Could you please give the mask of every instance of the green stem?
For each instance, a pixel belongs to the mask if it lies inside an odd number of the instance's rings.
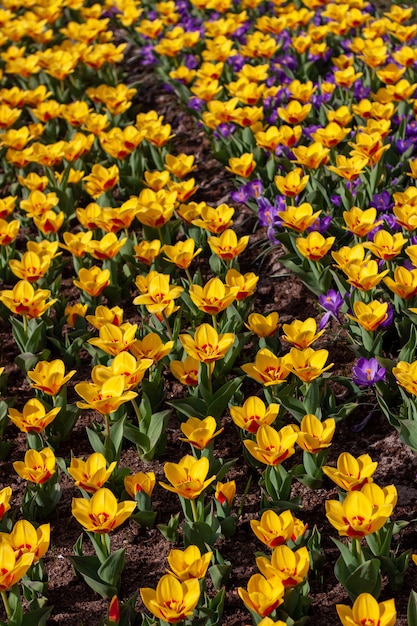
[[[173,339],[173,336],[171,328],[168,320],[166,316],[164,311],[162,311],[161,314],[162,317],[166,326],[169,338],[172,342]]]
[[[198,516],[196,503],[194,499],[190,499],[193,516],[193,518],[194,522],[198,522]]]
[[[131,402],[133,406],[138,422],[138,425],[140,425],[141,417],[139,407],[135,399],[132,399]]]
[[[188,268],[184,268],[185,273],[189,282],[189,285],[192,285],[193,283],[193,281],[190,272]]]
[[[216,315],[212,315],[212,320],[214,329],[217,333],[217,322]]]
[[[10,619],[12,615],[12,611],[10,606],[9,603],[6,591],[1,591],[1,594],[7,617],[7,619]]]

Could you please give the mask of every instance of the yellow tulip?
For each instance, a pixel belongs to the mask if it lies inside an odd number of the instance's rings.
[[[149,333],[144,336],[142,340],[136,340],[130,345],[129,349],[137,358],[142,359],[146,358],[148,359],[152,359],[154,363],[158,362],[170,353],[174,345],[174,341],[169,341],[164,344],[157,333]]]
[[[379,267],[377,261],[364,259],[366,260],[359,262],[353,261],[344,266],[342,269],[346,276],[348,283],[360,290],[366,292],[372,289],[378,285],[389,270],[387,269],[379,273]],[[417,270],[416,272],[416,290],[417,288]]]
[[[236,493],[236,482],[233,480],[226,483],[218,482],[216,483],[215,499],[223,505],[226,501],[230,508],[233,504]]]
[[[189,267],[192,261],[202,250],[202,248],[195,249],[195,241],[191,238],[186,240],[177,242],[175,245],[164,245],[162,250],[165,255],[164,259],[174,264],[181,269],[185,269]]]
[[[235,337],[234,333],[227,333],[218,335],[217,331],[213,327],[208,324],[202,324],[195,329],[194,337],[187,334],[183,334],[178,337],[186,352],[200,362],[209,363],[222,359],[234,343]]]
[[[148,358],[143,358],[138,360],[130,353],[123,351],[116,355],[109,366],[99,365],[93,367],[92,374],[92,379],[95,384],[101,385],[109,378],[120,375],[124,377],[124,382],[125,390],[130,390],[136,387],[142,380],[147,369],[153,365],[153,360]]]
[[[173,575],[167,574],[160,579],[155,590],[151,588],[141,588],[140,592],[142,600],[146,607],[153,615],[159,619],[169,623],[175,623],[183,621],[186,617],[191,616],[200,598],[200,585],[198,579],[194,578],[181,582]]]
[[[106,534],[121,525],[132,513],[136,506],[136,502],[132,501],[125,501],[118,503],[115,496],[109,489],[103,487],[94,493],[90,500],[82,498],[73,498],[72,503],[72,514],[83,527],[88,531],[101,534]]]
[[[134,246],[135,255],[134,255],[136,259],[145,264],[150,266],[154,260],[159,254],[161,250],[161,242],[158,238],[149,242],[145,240],[141,241],[139,244]]]
[[[302,104],[296,100],[291,100],[286,107],[278,107],[278,116],[288,124],[294,125],[295,124],[299,124],[306,119],[310,112],[312,107],[312,103]]]
[[[301,422],[297,440],[298,445],[305,451],[314,454],[327,447],[330,445],[334,434],[336,425],[334,419],[330,418],[322,422],[313,414],[308,414],[303,417]]]
[[[378,462],[373,462],[371,458],[367,453],[356,458],[346,451],[339,455],[337,462],[337,469],[330,466],[323,466],[323,472],[334,482],[340,487],[346,491],[360,490],[366,483],[374,481],[372,476],[378,466]]]
[[[341,142],[351,130],[350,128],[341,127],[335,122],[330,122],[326,127],[317,129],[312,135],[314,141],[319,143],[329,149],[333,148]]]
[[[17,461],[13,463],[13,466],[18,475],[25,480],[41,485],[49,480],[55,472],[56,460],[54,453],[50,448],[45,448],[40,451],[38,451],[31,449],[25,453],[24,461]]]
[[[172,374],[179,380],[181,384],[189,386],[194,386],[198,385],[198,381],[200,365],[200,361],[191,356],[187,356],[183,361],[174,360],[170,362],[170,369]]]
[[[288,356],[287,365],[288,369],[304,382],[310,382],[332,367],[334,363],[324,366],[329,354],[328,351],[323,349],[319,350],[314,350],[311,348],[307,348],[302,351],[292,347]]]
[[[28,520],[18,520],[15,524],[9,534],[1,533],[1,539],[7,541],[11,546],[15,553],[16,559],[20,559],[22,555],[27,554],[33,555],[33,563],[39,561],[48,550],[50,543],[50,524],[43,524],[35,528]]]
[[[394,626],[396,622],[396,618],[397,614],[394,599],[387,600],[380,603],[369,593],[362,593],[356,599],[351,609],[348,605],[337,604],[336,609],[340,620],[343,626],[361,626],[364,624],[376,624],[379,626]]]
[[[74,285],[92,297],[97,297],[110,283],[110,271],[107,269],[101,269],[97,266],[93,266],[90,268],[81,268],[78,273],[78,280],[73,280]]]
[[[43,404],[37,398],[32,398],[24,405],[22,413],[13,408],[9,408],[9,419],[23,432],[33,432],[38,433],[43,432],[47,425],[48,425],[53,421],[60,410],[60,407],[56,407],[47,412]]]
[[[229,159],[229,167],[226,167],[226,170],[236,175],[244,178],[248,178],[252,173],[256,167],[256,162],[252,153],[244,153],[239,157],[233,157]]]
[[[60,243],[60,247],[69,251],[73,255],[78,258],[82,258],[88,251],[88,247],[93,235],[92,231],[73,233],[67,232],[63,233],[64,244]]]
[[[326,163],[328,159],[329,149],[323,141],[317,141],[317,140],[308,146],[293,147],[293,153],[296,158],[294,162],[309,169],[317,169],[321,165]]]
[[[361,491],[350,491],[343,502],[332,500],[327,500],[325,504],[326,510],[326,515],[329,521],[339,533],[340,536],[347,536],[353,538],[361,538],[373,533],[382,528],[390,516],[393,510],[393,504],[389,503],[383,503],[374,505],[368,497]]]
[[[211,233],[216,235],[221,233],[232,225],[233,221],[232,220],[235,210],[231,207],[225,204],[221,204],[217,208],[213,208],[206,205],[203,206],[198,217],[192,220],[191,224],[198,226],[207,230]]]
[[[300,350],[307,348],[323,334],[324,330],[320,331],[316,334],[317,324],[314,318],[309,318],[303,322],[299,320],[295,320],[289,324],[283,324],[283,330],[285,334],[282,338]]]
[[[384,280],[385,283],[389,289],[403,299],[409,299],[417,295],[417,269],[409,270],[401,266],[397,266],[394,271],[394,279],[387,276]]]
[[[399,361],[395,367],[393,368],[392,372],[396,379],[398,384],[412,394],[417,396],[417,361],[410,363],[403,361]]]
[[[274,548],[270,560],[266,557],[257,557],[256,564],[261,573],[268,579],[278,577],[281,579],[285,589],[296,586],[304,580],[308,573],[310,566],[310,560],[308,550],[305,546],[295,551],[291,550],[287,545],[283,544]]]
[[[104,485],[111,475],[117,464],[116,462],[111,463],[108,468],[105,457],[100,453],[97,452],[90,455],[86,461],[73,457],[67,471],[74,480],[75,486],[83,489],[89,493],[94,493]]]
[[[235,258],[245,250],[249,241],[249,236],[243,236],[238,240],[235,230],[227,229],[221,233],[219,237],[208,237],[207,241],[212,252],[224,260],[229,261]]]
[[[170,276],[168,275],[156,273],[149,281],[147,292],[143,292],[133,300],[133,304],[146,306],[147,310],[151,313],[167,316],[168,309],[170,313],[178,309],[173,307],[173,301],[178,298],[183,291],[183,288],[179,286],[171,286],[169,283]]]
[[[171,154],[167,154],[165,158],[165,167],[167,171],[178,178],[183,178],[193,170],[197,167],[194,164],[195,157],[192,155],[187,155],[183,153],[176,156]]]
[[[137,324],[124,323],[119,326],[109,323],[105,323],[99,330],[99,337],[88,340],[91,345],[95,346],[111,356],[115,356],[121,352],[131,349],[136,340]]]
[[[124,485],[125,489],[129,495],[133,498],[135,498],[136,494],[142,491],[147,495],[151,497],[156,482],[156,478],[154,472],[139,472],[135,474],[124,477]]]
[[[66,319],[67,324],[72,327],[74,327],[76,323],[77,317],[85,318],[88,308],[87,304],[84,305],[79,302],[72,305],[66,305],[64,312]]]
[[[76,392],[85,402],[77,401],[77,406],[82,409],[92,409],[103,415],[107,415],[117,410],[122,404],[135,398],[138,393],[131,391],[125,391],[124,376],[118,375],[105,380],[102,385],[98,384],[85,382],[78,383],[75,387]]]
[[[265,424],[270,425],[275,421],[279,413],[280,408],[279,404],[273,403],[270,404],[266,407],[265,403],[257,396],[251,396],[246,399],[242,407],[236,406],[230,406],[230,413],[233,421],[238,427],[251,433],[256,433],[261,425]]]
[[[356,322],[366,330],[372,332],[378,329],[378,328],[388,317],[388,303],[381,303],[378,301],[374,300],[366,304],[360,301],[355,301],[353,305],[353,309],[356,316],[349,314],[346,315],[352,320]]]
[[[248,318],[248,323],[245,323],[245,325],[249,330],[260,338],[269,337],[273,336],[280,325],[278,322],[279,318],[279,314],[277,312],[273,312],[266,316],[256,313],[251,313]]]
[[[7,486],[0,490],[0,520],[4,517],[5,513],[11,508],[10,501],[12,494],[12,490],[10,486]]]
[[[215,476],[206,479],[209,468],[209,461],[205,456],[197,460],[190,455],[186,455],[177,463],[165,462],[164,471],[166,478],[170,481],[171,485],[164,483],[160,483],[164,488],[186,499],[192,500],[198,497],[206,487],[215,480]]]
[[[182,423],[180,427],[186,438],[180,438],[180,440],[191,444],[196,449],[202,450],[208,446],[214,438],[222,432],[224,428],[217,430],[216,431],[217,425],[216,421],[211,415],[201,420],[195,417],[190,417],[187,421]]]
[[[88,322],[98,330],[106,324],[110,324],[114,326],[121,326],[123,322],[123,309],[117,306],[110,308],[100,305],[96,307],[94,315],[87,315],[86,318]]]
[[[9,263],[10,268],[14,275],[20,279],[24,279],[30,282],[36,282],[44,276],[50,267],[51,259],[47,256],[41,257],[36,253],[28,251],[24,253],[20,260],[14,259],[10,260]]]
[[[387,261],[391,260],[400,254],[402,248],[407,241],[403,236],[402,233],[396,233],[393,235],[387,231],[383,230],[376,231],[376,233],[372,242],[364,242],[364,247],[369,249],[376,256],[380,259]]]
[[[260,574],[255,574],[248,580],[247,590],[239,586],[238,591],[239,596],[249,610],[254,611],[258,616],[265,617],[270,614],[282,603],[285,590],[281,578],[277,576],[273,578],[267,579]]]
[[[295,541],[301,535],[305,533],[307,526],[294,517],[290,510],[286,510],[279,514],[269,508],[262,515],[260,520],[251,520],[250,523],[252,530],[258,539],[270,548],[274,548],[285,543],[290,540]]]
[[[28,371],[28,377],[34,382],[30,383],[32,388],[40,390],[49,395],[53,396],[57,395],[62,387],[76,372],[76,370],[72,370],[65,375],[65,364],[60,358],[49,362],[45,361],[39,361],[33,370]]]
[[[352,156],[351,158],[341,155],[336,155],[336,166],[328,165],[327,168],[348,181],[352,181],[360,175],[369,162],[369,158],[366,156]]]
[[[286,380],[290,372],[288,365],[288,356],[276,357],[273,352],[266,348],[263,348],[257,352],[255,359],[255,363],[250,363],[242,365],[241,368],[247,375],[266,386],[281,384]]]
[[[86,191],[92,198],[97,199],[101,195],[111,190],[119,181],[119,170],[116,164],[106,168],[98,163],[93,166],[90,174],[84,177],[83,182]]]
[[[304,231],[315,223],[321,211],[317,211],[313,213],[313,209],[310,203],[305,202],[296,207],[289,206],[283,211],[278,211],[278,215],[282,222],[282,227],[289,228],[294,231],[300,233]]]
[[[46,301],[50,294],[50,290],[40,289],[35,290],[31,284],[25,280],[21,280],[14,286],[12,290],[6,290],[0,291],[0,300],[11,312],[31,319],[40,317],[58,300],[54,299]]]
[[[253,295],[256,287],[259,280],[259,276],[252,272],[248,272],[243,275],[235,269],[233,268],[226,271],[225,282],[228,287],[232,289],[237,288],[236,299],[239,302]]]
[[[296,240],[296,246],[301,255],[313,261],[318,261],[324,257],[334,244],[335,237],[329,237],[325,238],[319,231],[312,231],[304,238],[298,237]]]
[[[347,227],[343,227],[350,232],[360,237],[364,237],[373,229],[382,224],[382,220],[376,221],[377,211],[375,208],[371,208],[363,210],[356,206],[347,211],[342,212]]]
[[[109,232],[100,240],[91,240],[88,245],[87,252],[96,259],[101,260],[114,259],[126,242],[128,237],[125,237],[119,240],[114,232]]]
[[[272,427],[265,424],[260,426],[256,433],[256,442],[252,440],[244,440],[244,445],[255,459],[267,465],[276,466],[280,464],[295,453],[294,445],[297,439],[298,434],[291,425],[285,426],[278,431]]]
[[[274,181],[280,193],[288,197],[294,197],[298,195],[303,191],[307,184],[309,180],[309,175],[302,175],[302,168],[296,168],[291,171],[285,176],[275,176]]]
[[[192,283],[189,287],[189,295],[194,304],[201,310],[211,315],[215,315],[223,311],[234,301],[238,291],[238,287],[231,288],[224,284],[219,277],[213,277],[202,287]]]
[[[213,552],[207,552],[202,555],[199,548],[194,545],[189,545],[185,550],[171,549],[167,557],[168,563],[171,569],[168,573],[173,575],[182,582],[191,579],[201,579],[205,577]]]
[[[166,224],[171,218],[174,212],[177,199],[177,193],[167,191],[162,189],[156,192],[149,188],[141,191],[137,201],[137,205],[136,216],[141,224],[155,228],[159,228]]]
[[[16,238],[20,229],[20,222],[17,220],[13,220],[9,222],[3,219],[0,219],[0,246],[6,246],[13,242]]]
[[[0,591],[3,592],[8,590],[24,576],[32,564],[35,556],[31,553],[25,553],[20,558],[16,558],[16,554],[11,546],[7,541],[4,541],[0,543],[0,561],[2,565],[0,572]]]

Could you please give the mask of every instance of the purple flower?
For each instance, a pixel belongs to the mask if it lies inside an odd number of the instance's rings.
[[[247,200],[249,195],[246,189],[246,185],[244,185],[240,187],[235,191],[230,192],[230,198],[235,202],[242,203],[242,204],[246,203]]]
[[[394,202],[391,197],[391,194],[385,190],[380,193],[373,195],[371,203],[371,206],[375,208],[379,211],[388,211],[394,206]]]
[[[194,96],[189,99],[188,104],[189,108],[196,111],[200,112],[202,109],[204,105],[204,101],[201,99],[195,96]]]
[[[371,386],[380,381],[385,380],[386,369],[380,365],[376,358],[367,359],[362,357],[358,360],[357,364],[353,369],[353,382],[358,385],[367,387]]]
[[[251,181],[246,182],[244,186],[246,191],[248,195],[248,197],[255,198],[259,198],[263,192],[263,188],[262,181],[258,179],[255,179]]]
[[[380,328],[386,328],[392,324],[394,317],[394,310],[391,304],[392,303],[388,303],[387,314],[388,316],[386,320],[379,325]]]
[[[335,316],[337,316],[344,302],[344,301],[340,293],[335,291],[336,290],[331,289],[326,294],[318,296],[318,300],[321,307]]]
[[[317,231],[321,233],[325,233],[329,227],[331,223],[332,217],[329,215],[322,218],[316,218],[316,219],[312,226],[307,229],[308,232]]]
[[[220,123],[214,132],[214,136],[217,138],[223,137],[227,138],[233,133],[235,129],[235,125],[231,123]]]

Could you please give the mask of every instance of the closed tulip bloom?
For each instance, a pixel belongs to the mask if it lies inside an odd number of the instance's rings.
[[[141,224],[154,228],[159,228],[165,225],[171,218],[175,209],[178,194],[174,191],[170,192],[163,189],[155,192],[151,189],[144,189],[141,192],[137,202],[136,216]]]
[[[346,315],[352,320],[356,322],[366,330],[372,332],[378,329],[379,326],[388,319],[388,303],[381,303],[375,300],[373,300],[367,304],[363,302],[359,301],[354,302],[353,309],[356,316],[349,314]]]
[[[123,322],[123,316],[124,312],[122,308],[117,306],[111,308],[101,305],[96,307],[94,315],[87,315],[86,318],[88,322],[98,330],[106,324],[110,324],[114,326],[121,326]]]
[[[201,591],[199,582],[197,578],[192,578],[182,582],[171,574],[166,574],[159,580],[156,590],[149,588],[141,588],[140,592],[142,600],[146,607],[155,617],[169,623],[175,623],[180,622],[192,614],[199,600]]]
[[[417,295],[417,269],[409,270],[404,267],[397,266],[394,271],[394,279],[388,276],[384,278],[384,282],[391,291],[403,299],[409,299]]]
[[[294,445],[297,439],[298,434],[291,425],[285,426],[278,431],[272,427],[265,424],[260,426],[256,434],[256,442],[249,440],[244,440],[244,445],[255,459],[267,465],[276,466],[280,464],[295,453]]]
[[[68,305],[65,307],[64,314],[66,318],[66,321],[69,326],[74,327],[76,323],[78,317],[85,318],[88,308],[87,304],[84,305],[79,302],[72,305]]]
[[[325,238],[319,231],[312,231],[304,238],[298,237],[296,240],[296,246],[301,255],[313,261],[318,261],[324,257],[334,244],[335,237],[329,237]]]
[[[207,552],[202,555],[199,548],[195,545],[190,545],[184,550],[174,549],[170,550],[167,559],[169,565],[172,570],[167,573],[172,574],[182,582],[191,579],[203,579],[205,576],[213,554],[212,552]]]
[[[71,233],[67,232],[63,233],[64,244],[60,243],[60,247],[68,251],[77,258],[81,258],[88,252],[89,244],[91,240],[93,235],[92,231],[88,231],[86,232]]]
[[[55,472],[56,460],[54,453],[50,448],[45,448],[40,451],[38,451],[31,449],[25,453],[24,461],[17,461],[13,463],[13,466],[18,475],[25,480],[41,485],[49,480]]]
[[[339,533],[340,536],[347,536],[353,538],[361,538],[373,533],[382,528],[392,513],[393,505],[388,503],[386,504],[374,505],[365,494],[360,491],[350,491],[343,502],[332,500],[327,500],[325,504],[326,508],[326,515],[329,521]]]
[[[296,586],[304,580],[308,573],[310,566],[310,560],[308,550],[305,546],[295,551],[291,550],[287,545],[283,544],[274,548],[273,552],[270,560],[266,557],[257,557],[256,564],[261,573],[268,579],[273,578],[277,576],[281,579],[285,589]]]
[[[403,361],[399,361],[392,371],[396,379],[398,384],[412,394],[417,396],[417,361],[410,363]]]
[[[323,334],[324,330],[320,331],[316,334],[317,324],[314,318],[309,318],[305,321],[295,320],[290,324],[283,324],[283,330],[285,334],[282,338],[300,350],[307,348]]]
[[[25,553],[18,559],[12,547],[7,541],[0,542],[0,561],[2,565],[0,572],[0,591],[2,592],[7,591],[23,578],[32,564],[34,559],[33,553]]]
[[[1,539],[7,541],[11,546],[15,553],[16,559],[20,559],[23,554],[32,554],[34,558],[34,563],[40,560],[48,550],[50,543],[50,524],[45,524],[41,525],[36,528],[27,520],[20,520],[15,523],[12,530],[9,534],[1,533]]]
[[[30,282],[36,282],[44,276],[50,267],[51,260],[48,256],[41,257],[36,253],[28,251],[23,254],[21,260],[13,259],[9,261],[9,265],[14,275],[20,279],[24,279]]]
[[[25,280],[21,280],[14,286],[12,290],[6,290],[0,291],[0,300],[11,312],[31,319],[41,317],[58,299],[47,300],[50,294],[50,290],[39,289],[35,290],[31,284]]]
[[[288,124],[298,124],[306,119],[309,114],[313,104],[310,103],[302,105],[301,103],[295,100],[291,100],[286,107],[278,107],[277,111],[280,118]]]
[[[332,367],[333,363],[330,364],[324,367],[326,361],[329,355],[328,351],[323,349],[319,350],[314,350],[311,348],[307,348],[303,350],[292,348],[288,356],[287,367],[293,373],[304,382],[310,382]]]
[[[108,323],[100,327],[99,332],[99,337],[88,340],[91,345],[95,346],[111,356],[115,356],[121,352],[128,350],[130,350],[136,339],[137,324],[131,324],[127,322],[119,326]]]
[[[242,407],[236,406],[231,406],[229,411],[234,422],[238,427],[251,433],[256,433],[262,424],[270,425],[275,421],[279,413],[280,405],[275,403],[271,403],[267,407],[261,399],[256,396],[251,396],[246,399]]]
[[[236,493],[236,483],[234,480],[226,483],[218,482],[216,483],[215,499],[223,505],[226,501],[230,508],[233,504]]]
[[[374,255],[383,260],[389,261],[399,255],[404,245],[407,241],[401,233],[396,233],[393,235],[387,231],[383,230],[378,230],[374,237],[373,242],[364,242],[364,247],[369,249]]]
[[[186,240],[177,242],[175,245],[164,245],[162,250],[165,255],[164,259],[174,264],[181,269],[185,269],[189,267],[192,261],[202,250],[202,248],[195,249],[195,241],[191,238]]]
[[[60,229],[64,222],[65,216],[64,212],[57,213],[51,210],[46,212],[39,216],[34,216],[33,219],[34,224],[39,231],[45,235],[52,233],[57,233]]]
[[[92,374],[92,378],[93,382],[100,385],[104,383],[109,378],[120,375],[124,377],[125,390],[129,390],[135,388],[142,380],[146,371],[153,365],[153,359],[143,358],[138,360],[130,353],[123,351],[116,355],[109,366],[99,365],[93,367]]]
[[[235,230],[230,229],[225,229],[219,237],[208,237],[208,243],[212,252],[224,260],[229,261],[235,258],[245,250],[249,241],[249,236],[243,236],[238,240]]]
[[[167,154],[165,158],[165,167],[167,171],[178,178],[183,178],[193,170],[196,169],[196,165],[193,164],[195,159],[194,155],[189,155],[182,153],[176,156],[171,154]]]
[[[313,212],[312,205],[306,202],[294,207],[289,206],[283,211],[278,211],[278,215],[282,222],[282,228],[289,228],[294,231],[300,233],[311,227],[316,221],[321,212],[321,211]]]
[[[190,455],[186,455],[177,463],[167,462],[164,467],[164,471],[166,478],[170,481],[171,485],[164,483],[160,483],[164,488],[186,499],[194,499],[198,497],[206,487],[215,480],[215,475],[206,480],[209,469],[209,461],[205,456],[197,460]]]
[[[397,614],[394,599],[392,599],[379,603],[370,593],[362,593],[356,599],[352,608],[346,605],[338,604],[336,607],[339,618],[343,626],[361,626],[365,624],[384,626],[395,626]]]
[[[122,404],[135,398],[138,393],[131,391],[125,391],[125,387],[124,376],[114,376],[108,379],[101,385],[85,382],[78,383],[75,387],[76,392],[85,402],[77,401],[77,406],[82,409],[90,409],[95,410],[102,415],[107,415],[117,410]]]
[[[294,197],[298,195],[303,191],[307,184],[309,180],[309,175],[302,175],[302,168],[296,168],[291,171],[285,176],[275,176],[274,181],[280,193],[288,197]]]
[[[294,540],[306,531],[306,527],[296,517],[295,519],[290,510],[286,510],[279,514],[269,508],[262,515],[260,520],[251,520],[250,523],[252,530],[258,539],[270,548],[274,548],[285,543],[290,540]]]
[[[223,283],[220,278],[214,277],[207,282],[203,287],[192,283],[189,287],[189,295],[194,304],[201,310],[211,315],[215,315],[225,310],[235,299],[238,289],[237,287],[230,288]]]
[[[313,414],[308,414],[303,417],[301,422],[297,440],[298,445],[305,451],[314,454],[329,446],[330,446],[335,430],[336,424],[334,419],[330,418],[322,422]]]
[[[248,580],[247,590],[239,586],[238,591],[239,596],[242,600],[247,608],[262,617],[268,616],[282,603],[285,590],[281,580],[278,576],[268,579],[260,574],[255,574]]]
[[[124,485],[125,489],[129,495],[133,498],[135,498],[136,494],[142,491],[151,498],[151,496],[156,483],[156,478],[154,472],[139,472],[132,475],[126,476],[124,479]]]
[[[183,361],[174,360],[170,362],[170,368],[171,372],[180,383],[184,385],[190,386],[194,386],[198,385],[198,381],[200,365],[200,361],[191,356],[187,356]]]
[[[183,346],[185,351],[191,356],[204,363],[210,363],[224,358],[226,354],[233,344],[236,336],[232,333],[218,334],[216,330],[210,325],[205,323],[197,327],[193,337],[187,334],[183,334],[179,336],[180,341]]]
[[[110,284],[110,271],[107,269],[101,269],[97,266],[93,266],[90,268],[81,268],[78,273],[78,280],[73,280],[74,285],[92,297],[96,297],[101,294],[104,289]]]
[[[40,433],[53,421],[60,410],[60,407],[54,408],[47,412],[43,404],[37,398],[32,398],[24,405],[22,413],[13,408],[9,408],[9,419],[23,432],[29,432]]]
[[[134,255],[136,259],[145,264],[150,266],[154,260],[159,254],[161,250],[161,241],[158,239],[149,242],[144,240],[134,247],[135,255]]]
[[[174,341],[170,341],[163,343],[160,337],[157,333],[149,333],[144,336],[142,340],[136,340],[130,345],[129,349],[134,355],[136,357],[140,359],[147,358],[152,359],[154,364],[161,360],[170,353],[174,345]]]
[[[99,198],[100,195],[109,191],[119,182],[119,170],[116,164],[106,168],[99,164],[93,165],[90,175],[84,177],[83,183],[86,191],[89,195],[95,199]]]
[[[76,373],[76,370],[72,370],[65,375],[65,364],[60,358],[52,361],[39,361],[33,370],[28,371],[28,377],[31,379],[32,383],[30,383],[32,388],[37,389],[49,395],[54,396],[58,394],[63,385],[67,383],[70,378]]]
[[[0,219],[0,246],[6,246],[13,242],[16,238],[18,234],[20,227],[20,222],[17,220],[13,220],[9,222],[3,219]]]
[[[72,514],[77,520],[87,531],[102,534],[107,534],[122,524],[132,513],[136,506],[136,501],[125,501],[118,503],[115,496],[109,489],[103,487],[94,493],[90,500],[82,498],[72,498]]]
[[[317,131],[312,134],[314,141],[319,143],[329,149],[333,148],[341,142],[351,130],[350,128],[341,128],[340,125],[335,122],[330,122],[326,127],[317,129]]]
[[[379,463],[372,461],[371,457],[367,454],[361,455],[356,458],[348,452],[344,452],[339,455],[337,462],[337,469],[330,466],[323,466],[323,472],[335,483],[341,488],[346,491],[360,490],[366,483],[373,482],[372,477]]]
[[[108,468],[105,457],[100,453],[97,452],[90,455],[86,461],[72,457],[68,472],[74,480],[75,486],[83,489],[89,493],[94,493],[104,485],[111,475],[117,464],[116,462],[111,463]]]
[[[232,289],[237,287],[236,300],[239,302],[253,295],[260,277],[252,272],[248,272],[243,275],[235,269],[233,268],[226,271],[225,281],[227,286]]]
[[[181,423],[181,430],[186,437],[179,439],[191,444],[195,448],[201,450],[207,447],[214,438],[222,432],[225,428],[222,428],[216,431],[217,425],[216,421],[211,415],[201,420],[195,417],[191,417],[185,422]]]
[[[0,490],[0,520],[4,517],[5,513],[11,508],[10,501],[12,494],[12,490],[10,486],[7,486]]]
[[[251,313],[248,318],[248,323],[245,323],[245,325],[249,330],[260,338],[268,337],[273,336],[280,325],[279,322],[279,315],[277,312],[273,312],[268,315],[264,316],[258,313]]]
[[[255,359],[255,363],[250,363],[242,365],[241,368],[247,375],[266,386],[281,384],[286,380],[290,372],[288,365],[288,355],[284,355],[283,357],[276,357],[272,351],[266,348],[263,348],[257,352]]]
[[[369,291],[378,285],[384,277],[390,271],[387,269],[379,273],[379,267],[376,260],[365,260],[362,262],[352,262],[343,267],[342,269],[346,276],[348,283],[360,290],[365,292]],[[390,289],[392,284],[388,284],[386,280],[396,283],[389,278],[385,278],[384,281]],[[417,271],[416,269],[415,286],[416,292],[417,294]],[[401,270],[406,268],[396,268],[395,272],[399,269]]]

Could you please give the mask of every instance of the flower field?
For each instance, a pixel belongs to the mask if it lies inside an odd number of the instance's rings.
[[[417,462],[417,24],[412,6],[352,0],[117,0],[95,3],[78,0],[6,0],[0,7],[0,340],[0,562],[1,624],[29,626],[49,624],[259,626],[344,625],[417,626]]]

